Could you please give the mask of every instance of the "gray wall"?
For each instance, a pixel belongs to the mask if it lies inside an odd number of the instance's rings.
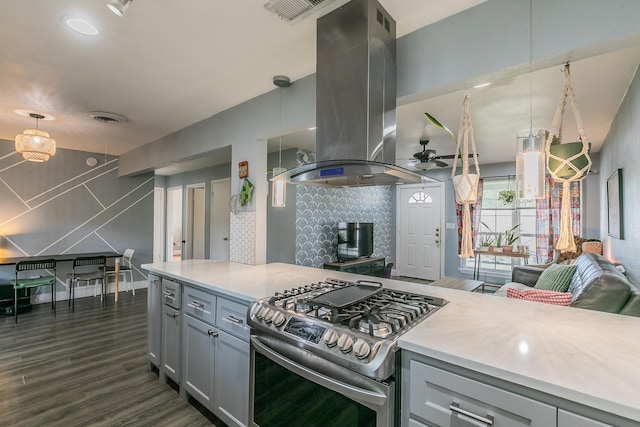
[[[266,199],[267,209],[267,225],[266,236],[267,240],[266,259],[266,263],[281,262],[295,264],[296,248],[296,186],[292,185],[287,185],[286,192],[286,206],[282,207],[272,207],[271,194],[271,188],[269,188],[269,194]],[[268,155],[267,164],[268,170],[277,167],[282,167],[288,169],[292,169],[297,166],[296,155],[297,149],[283,150],[281,161],[278,151]],[[273,176],[269,173],[268,179]]]
[[[145,280],[144,271],[139,268],[141,264],[152,260],[153,176],[148,173],[129,178],[118,178],[118,159],[102,154],[61,149],[46,163],[25,162],[20,154],[15,153],[13,141],[0,140],[0,241],[0,255],[4,257],[109,251],[123,252],[127,248],[134,248],[134,280]],[[62,285],[66,274],[71,268],[70,263],[61,263],[57,271],[59,280],[58,292],[67,289]],[[13,276],[14,266],[0,267],[0,283]],[[98,164],[92,168],[85,162],[89,156],[98,159]]]
[[[205,183],[205,212],[204,216],[205,220],[205,258],[210,258],[210,241],[209,237],[211,232],[211,181],[230,177],[231,171],[231,163],[225,163],[225,164],[213,166],[197,170],[169,176],[157,176],[155,180],[155,186],[166,189],[179,186],[183,188],[183,201],[186,196],[186,186],[194,184]],[[183,202],[183,218],[186,218],[186,204]],[[183,236],[185,236],[186,230],[182,229]]]
[[[640,198],[638,194],[640,187],[640,169],[637,164],[640,160],[640,119],[640,77],[637,70],[636,74],[614,121],[600,153],[600,171],[599,175],[600,193],[600,236],[604,243],[604,253],[608,258],[622,263],[626,267],[628,277],[635,283],[640,283],[640,260],[638,256],[640,252],[640,223],[635,215],[640,211]],[[619,168],[623,169],[623,216],[624,236],[623,240],[608,236],[607,195],[607,179]]]

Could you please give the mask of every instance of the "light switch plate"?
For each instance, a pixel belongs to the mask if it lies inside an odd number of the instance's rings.
[[[456,224],[454,223],[446,223],[446,229],[455,230],[456,228]]]

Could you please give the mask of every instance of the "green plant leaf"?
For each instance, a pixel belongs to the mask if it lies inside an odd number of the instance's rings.
[[[453,140],[454,142],[458,142],[457,141],[452,131],[444,125],[437,119],[429,113],[425,112],[424,114],[427,119],[435,126],[446,131],[450,136]]]

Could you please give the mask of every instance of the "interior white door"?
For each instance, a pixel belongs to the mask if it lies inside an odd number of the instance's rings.
[[[164,248],[165,242],[165,228],[164,224],[165,218],[165,190],[161,187],[154,187],[154,212],[153,255],[153,262],[162,262],[166,260]]]
[[[230,248],[229,244],[230,228],[230,215],[229,202],[231,195],[231,182],[229,178],[211,181],[211,222],[210,245],[210,258],[214,259],[229,260]]]
[[[441,220],[442,214],[442,184],[435,183],[416,186],[404,186],[399,188],[398,203],[398,220],[399,226],[398,245],[399,249],[398,264],[401,276],[430,280],[437,280],[441,278],[442,240]]]
[[[167,229],[166,260],[170,261],[182,259],[183,231],[182,233],[183,221],[183,191],[181,186],[167,189]]]
[[[187,188],[187,230],[186,249],[184,259],[203,259],[205,251],[205,183],[190,185]]]

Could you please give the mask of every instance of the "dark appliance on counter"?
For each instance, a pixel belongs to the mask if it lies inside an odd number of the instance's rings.
[[[373,253],[373,223],[357,222],[338,222],[338,236],[337,257],[340,262],[347,260],[355,259],[363,257],[370,257]]]
[[[381,283],[365,281],[351,282],[329,278],[322,282],[300,286],[254,302],[249,307],[247,318],[252,331],[250,341],[250,427],[326,426],[381,427],[399,427],[401,370],[397,342],[398,338],[447,303],[444,299],[384,288]]]

